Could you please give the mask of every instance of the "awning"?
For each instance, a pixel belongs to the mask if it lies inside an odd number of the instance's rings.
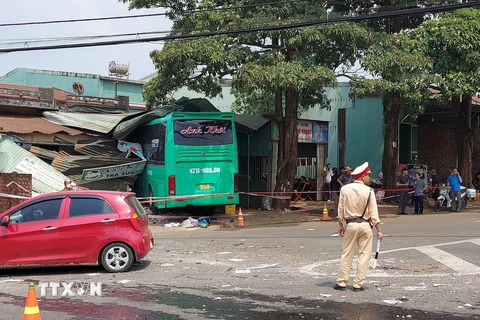
[[[0,115],[0,133],[7,133],[25,134],[34,133],[51,134],[64,133],[73,136],[80,135],[85,132],[71,128],[66,127],[58,124],[52,123],[44,119],[38,117],[32,116]]]

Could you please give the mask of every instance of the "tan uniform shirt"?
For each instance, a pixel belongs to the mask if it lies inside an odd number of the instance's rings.
[[[355,179],[355,182],[341,187],[338,208],[338,218],[340,222],[344,223],[345,219],[362,217],[367,220],[370,219],[373,226],[380,222],[376,200],[373,190],[361,181]],[[366,209],[368,196],[369,198],[367,211]]]

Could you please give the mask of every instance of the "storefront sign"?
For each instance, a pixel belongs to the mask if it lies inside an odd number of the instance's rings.
[[[311,143],[313,142],[312,135],[312,121],[298,120],[297,122],[298,142],[303,143]]]
[[[89,182],[116,178],[136,175],[141,173],[145,167],[146,161],[132,162],[134,163],[125,164],[103,167],[88,169],[84,169],[82,173],[82,182]]]
[[[322,144],[327,144],[328,142],[328,123],[324,122],[321,122],[313,121],[312,132],[312,137],[313,143]]]
[[[319,121],[301,120],[297,120],[297,124],[298,140],[299,143],[304,143],[327,144],[328,142],[328,129],[329,125],[328,122]],[[272,141],[279,141],[279,134],[278,127],[274,124],[271,129],[272,137]]]

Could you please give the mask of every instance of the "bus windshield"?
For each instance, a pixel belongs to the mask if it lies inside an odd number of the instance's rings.
[[[174,141],[175,145],[196,146],[224,145],[233,143],[232,124],[232,120],[174,120]]]

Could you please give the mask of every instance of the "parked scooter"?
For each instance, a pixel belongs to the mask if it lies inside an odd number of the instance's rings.
[[[444,209],[450,210],[452,206],[452,200],[448,192],[445,184],[443,184],[442,187],[439,192],[439,195],[435,202],[434,207],[434,211],[437,212]],[[463,209],[466,207],[467,203],[467,188],[463,186],[461,186],[460,208]]]

